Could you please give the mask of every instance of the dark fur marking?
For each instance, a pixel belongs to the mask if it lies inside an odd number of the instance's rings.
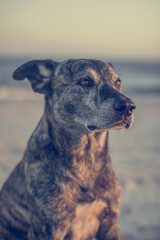
[[[75,112],[75,106],[72,104],[65,104],[64,107],[67,112],[71,114],[74,114]]]
[[[86,187],[80,186],[80,189],[84,195],[85,194],[89,191],[88,190]]]

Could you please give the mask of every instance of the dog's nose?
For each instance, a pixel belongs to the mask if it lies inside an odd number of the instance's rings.
[[[124,114],[127,113],[127,115],[131,115],[135,109],[136,107],[136,106],[129,98],[126,100],[119,100],[115,101],[114,106],[115,110],[119,112],[120,114]]]

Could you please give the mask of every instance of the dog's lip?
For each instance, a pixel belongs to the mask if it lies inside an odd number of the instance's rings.
[[[111,129],[115,127],[119,127],[117,128],[122,129],[124,128],[129,129],[132,125],[132,119],[128,118],[125,118],[121,120],[111,124],[106,127],[110,129]]]
[[[94,125],[88,125],[87,128],[91,131],[97,130],[101,130],[108,129],[108,130],[113,128],[116,127],[120,128],[121,129],[125,127],[125,124],[123,120],[116,122],[108,125],[104,127],[98,127]]]
[[[106,128],[109,129],[111,129],[115,127],[124,128],[126,126],[126,122],[123,120],[119,120],[121,121],[118,121],[108,125]]]
[[[126,119],[121,119],[123,120],[117,121],[115,122],[110,124],[105,127],[103,127],[101,128],[94,125],[88,125],[87,127],[90,131],[99,130],[107,129],[109,130],[114,128],[117,129],[115,128],[122,130],[120,129],[126,128],[126,129],[130,128],[131,124],[131,122]]]
[[[99,128],[94,125],[90,125],[86,127],[91,131],[98,129]]]
[[[126,121],[124,121],[125,125],[126,123],[125,128],[128,129],[131,127],[131,123]]]

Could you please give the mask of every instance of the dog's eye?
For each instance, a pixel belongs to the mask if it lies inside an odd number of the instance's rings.
[[[121,80],[119,79],[118,78],[115,82],[115,87],[118,89],[122,88],[121,87]]]
[[[88,78],[84,79],[82,79],[78,81],[78,85],[79,85],[87,87],[92,87],[94,83],[92,79]]]

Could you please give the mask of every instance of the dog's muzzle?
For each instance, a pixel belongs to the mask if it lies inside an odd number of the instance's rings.
[[[117,116],[117,120],[114,121],[110,124],[106,126],[106,129],[121,129],[125,128],[127,129],[131,127],[133,122],[133,113],[136,108],[136,106],[132,100],[128,98],[123,95],[123,97],[122,98],[118,97],[114,102],[114,109]],[[91,131],[95,131],[93,130],[100,129],[96,126],[94,125],[90,125],[86,127]]]

